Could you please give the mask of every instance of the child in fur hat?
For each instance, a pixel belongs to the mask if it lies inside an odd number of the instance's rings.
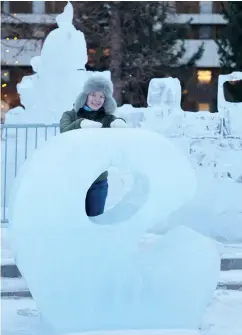
[[[60,121],[60,131],[61,133],[72,130],[82,128],[121,128],[126,127],[126,123],[123,119],[115,117],[114,113],[117,107],[116,103],[112,96],[113,90],[112,82],[103,77],[94,76],[88,79],[84,85],[82,93],[76,99],[73,110],[64,113]],[[104,211],[104,209],[108,192],[108,172],[104,171],[93,183],[88,191],[86,199],[86,212],[88,216],[94,216],[101,215]]]

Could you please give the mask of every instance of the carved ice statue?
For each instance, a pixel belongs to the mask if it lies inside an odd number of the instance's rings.
[[[18,266],[24,276],[42,314],[53,326],[58,334],[87,331],[109,331],[134,329],[138,330],[155,329],[198,329],[202,316],[216,286],[219,273],[220,262],[215,243],[191,230],[184,227],[179,227],[168,232],[161,240],[147,248],[140,247],[140,240],[148,229],[156,222],[160,222],[193,198],[196,188],[196,176],[185,156],[168,141],[157,133],[145,131],[141,129],[81,129],[58,135],[36,150],[32,158],[26,162],[16,180],[9,207],[10,217],[10,232]],[[85,199],[87,191],[96,176],[108,169],[113,164],[118,167],[125,167],[135,178],[131,189],[117,205],[100,216],[93,218],[87,217],[85,210]],[[72,171],[68,178],[62,178],[66,171]]]
[[[165,104],[168,108],[169,106],[168,113],[169,115],[171,112],[171,108],[176,108],[174,109],[180,110],[181,108],[181,86],[179,81],[177,78],[173,78],[169,77],[170,78],[155,78],[150,81],[148,92],[147,102],[148,106],[152,107],[156,107]]]
[[[162,132],[174,132],[175,128],[181,124],[183,116],[181,106],[181,88],[180,81],[176,78],[155,78],[150,81],[148,92],[147,102],[148,106],[147,110],[145,114],[146,124],[145,126],[151,127],[155,130]]]
[[[82,89],[83,84],[90,75],[96,75],[96,73],[86,71],[85,66],[87,62],[87,51],[86,42],[83,33],[76,29],[72,24],[73,16],[73,8],[70,2],[65,8],[63,13],[57,16],[56,20],[59,27],[52,31],[47,37],[42,48],[40,56],[34,57],[31,61],[31,65],[35,74],[23,78],[20,84],[17,85],[17,89],[20,96],[21,102],[25,109],[19,108],[12,113],[10,113],[6,123],[38,123],[45,124],[58,123],[64,111],[72,109],[74,101]],[[106,71],[101,74],[110,78],[110,72]]]
[[[225,75],[221,75],[219,76],[218,85],[218,110],[222,118],[224,118],[226,126],[228,127],[230,132],[232,136],[240,136],[241,138],[242,132],[242,102],[238,103],[232,103],[225,100],[224,91],[224,83],[227,81],[233,81],[242,80],[242,72],[237,71],[230,74]]]
[[[83,33],[79,31],[74,27],[72,23],[73,17],[73,7],[69,2],[64,9],[64,12],[57,16],[56,20],[58,25],[58,29],[53,30],[48,36],[45,41],[43,47],[41,54],[41,61],[42,69],[46,74],[46,68],[51,72],[74,71],[78,69],[84,70],[87,62],[86,43]]]
[[[63,13],[57,16],[56,20],[59,27],[53,31],[47,37],[42,48],[40,66],[38,70],[39,77],[38,84],[35,88],[38,95],[38,117],[45,122],[51,123],[58,122],[61,115],[66,110],[71,109],[76,97],[82,88],[82,85],[86,78],[85,64],[87,63],[87,52],[85,39],[83,33],[77,30],[72,24],[73,16],[73,8],[69,2],[65,8]]]

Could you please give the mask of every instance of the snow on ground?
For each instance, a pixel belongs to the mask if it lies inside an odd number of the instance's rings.
[[[229,291],[219,290],[214,293],[213,303],[208,308],[204,316],[204,319],[200,335],[241,335],[242,323],[242,291]],[[1,299],[2,309],[2,335],[53,335],[47,326],[36,309],[35,302],[31,299]],[[132,335],[127,332],[123,335]]]
[[[231,270],[229,271],[221,271],[220,274],[220,283],[233,284],[242,284],[242,270]]]
[[[221,253],[222,258],[231,259],[241,259],[242,257],[242,244],[231,244],[225,245],[223,244],[219,244],[219,249]]]
[[[28,291],[28,287],[27,284],[23,278],[3,278],[2,276],[1,281],[1,291],[4,292],[13,292]]]
[[[36,307],[35,302],[31,299],[1,299],[1,305],[2,309],[1,313],[2,321],[2,335],[49,335],[47,327],[43,324],[39,313],[36,313]]]
[[[15,264],[14,257],[9,244],[8,232],[7,228],[1,228],[1,265],[8,265]]]
[[[242,311],[242,291],[234,291],[220,290],[215,292],[213,303],[208,308],[204,317],[204,321],[201,333],[203,335],[241,335],[242,323],[242,317],[241,319]]]

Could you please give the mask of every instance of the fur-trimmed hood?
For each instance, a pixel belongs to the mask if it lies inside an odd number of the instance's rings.
[[[82,91],[78,96],[75,102],[74,106],[74,110],[78,113],[78,112],[86,103],[88,96],[89,93],[96,92],[103,92],[105,96],[104,106],[103,104],[104,109],[107,114],[114,114],[117,107],[117,105],[113,97],[112,98],[113,90],[113,85],[111,81],[102,76],[93,76],[87,80],[84,85]]]

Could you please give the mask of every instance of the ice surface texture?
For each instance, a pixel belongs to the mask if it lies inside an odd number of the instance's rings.
[[[238,103],[231,103],[225,100],[224,91],[224,85],[226,81],[231,81],[242,80],[242,72],[240,71],[236,71],[229,74],[223,75],[219,75],[218,82],[218,94],[217,98],[218,102],[218,111],[221,116],[224,117],[227,123],[230,132],[232,136],[237,136],[241,137],[242,131],[242,102]]]
[[[53,138],[36,151],[23,166],[16,180],[10,200],[10,233],[18,267],[25,278],[38,306],[47,320],[51,322],[58,333],[103,330],[181,328],[197,329],[203,312],[215,289],[219,272],[219,261],[216,249],[212,241],[184,227],[177,227],[166,234],[160,241],[145,249],[139,247],[139,239],[155,222],[163,220],[176,210],[193,198],[196,188],[196,178],[193,170],[187,160],[169,141],[157,134],[139,129],[83,129],[65,133]],[[130,170],[134,177],[133,187],[119,204],[94,220],[87,217],[85,211],[85,199],[87,191],[95,178],[111,166],[117,166]]]

